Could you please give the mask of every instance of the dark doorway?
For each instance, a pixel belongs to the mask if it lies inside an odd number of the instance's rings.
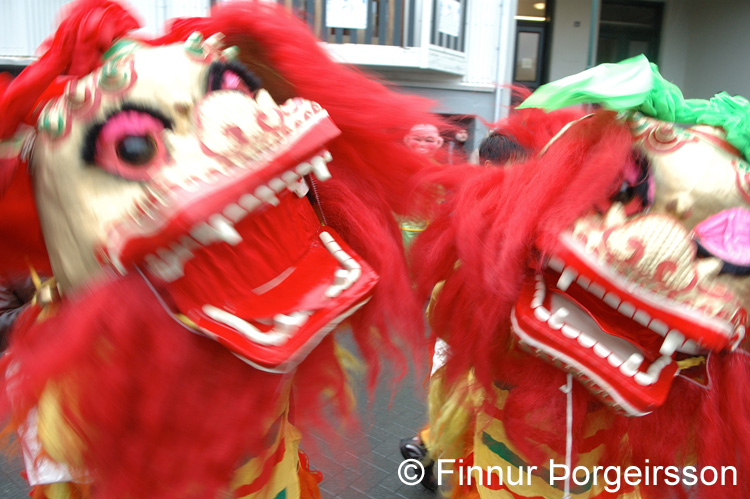
[[[552,0],[519,0],[517,13],[515,17],[516,21],[516,35],[513,80],[514,85],[521,85],[534,90],[547,81],[549,44],[550,38],[550,27],[551,23],[550,14],[553,10]]]
[[[613,62],[617,62],[643,53],[650,61],[657,62],[659,51],[662,21],[663,17],[663,2],[653,2],[617,0],[603,0],[602,5],[597,52],[597,64]]]

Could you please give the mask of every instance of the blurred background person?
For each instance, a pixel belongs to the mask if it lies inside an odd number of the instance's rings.
[[[405,144],[411,149],[420,154],[433,158],[444,142],[437,127],[432,124],[416,124],[411,129],[409,133],[404,137]]]
[[[484,166],[500,166],[521,161],[527,157],[528,152],[524,147],[520,145],[516,139],[509,135],[493,129],[480,143],[478,150],[479,165]]]

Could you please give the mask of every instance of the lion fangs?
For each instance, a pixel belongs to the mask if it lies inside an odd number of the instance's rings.
[[[284,314],[278,314],[273,317],[274,329],[279,332],[288,334],[293,332],[298,329],[307,322],[310,314],[308,312],[298,311],[288,315]]]
[[[236,316],[214,306],[206,304],[202,308],[203,312],[211,319],[229,326],[234,329],[253,342],[263,345],[280,345],[286,342],[288,338],[286,334],[274,330],[264,333],[248,322]]]
[[[209,222],[212,228],[216,230],[216,235],[223,241],[233,246],[239,244],[243,239],[239,233],[235,229],[231,222],[222,216],[214,213],[209,219]]]
[[[620,371],[627,376],[630,377],[634,376],[643,362],[644,358],[642,354],[638,353],[633,353],[620,367]]]
[[[334,286],[343,286],[347,283],[349,276],[349,271],[345,269],[337,269],[334,273]]]
[[[557,284],[557,288],[563,292],[567,290],[570,285],[576,278],[578,274],[574,270],[570,268],[566,268],[562,273],[559,278]]]
[[[663,356],[671,356],[677,349],[681,347],[685,340],[684,335],[680,332],[676,330],[671,330],[666,336],[660,348],[660,354]]]
[[[331,178],[331,174],[327,167],[325,159],[321,157],[317,156],[311,159],[312,170],[318,180],[322,182],[327,180]]]
[[[672,362],[671,356],[661,356],[650,365],[646,372],[639,371],[634,378],[637,383],[643,386],[647,386],[655,384],[658,380],[661,372],[664,368]]]
[[[292,186],[288,189],[300,198],[305,197],[309,191],[309,188],[304,178],[301,178]]]

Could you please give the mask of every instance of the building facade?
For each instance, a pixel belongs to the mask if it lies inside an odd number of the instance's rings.
[[[357,66],[409,91],[434,100],[437,112],[453,118],[470,132],[467,149],[474,147],[484,133],[483,123],[495,121],[506,114],[510,100],[510,84],[523,84],[533,88],[545,82],[573,74],[601,62],[613,62],[642,52],[659,65],[662,75],[682,88],[687,98],[706,98],[723,89],[732,94],[750,95],[750,66],[745,48],[750,45],[750,2],[746,0],[283,0],[277,0],[302,15],[336,60]],[[36,48],[54,28],[57,11],[70,0],[0,0],[0,68],[17,72],[32,59]],[[141,16],[147,32],[157,33],[166,19],[179,16],[204,15],[217,0],[127,0]]]

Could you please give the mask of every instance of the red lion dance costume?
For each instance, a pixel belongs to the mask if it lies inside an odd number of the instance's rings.
[[[303,24],[276,6],[257,2],[235,2],[214,7],[210,17],[174,20],[160,39],[128,37],[138,22],[116,2],[88,0],[73,5],[39,59],[14,80],[0,80],[0,179],[3,191],[2,250],[4,270],[55,276],[40,285],[33,307],[18,321],[2,366],[5,380],[1,406],[21,436],[36,497],[209,498],[228,490],[233,497],[293,498],[317,496],[317,485],[297,451],[301,428],[319,422],[323,395],[342,413],[351,407],[330,331],[347,320],[368,362],[376,368],[379,355],[418,344],[420,310],[407,277],[398,227],[392,213],[403,213],[404,187],[423,162],[401,142],[412,123],[429,122],[425,103],[397,93],[329,59]],[[403,333],[395,344],[390,334]]]
[[[453,482],[453,497],[512,498],[750,497],[750,364],[744,342],[749,294],[750,177],[747,100],[720,94],[710,101],[687,101],[641,57],[613,67],[603,67],[541,89],[499,126],[532,153],[526,161],[503,168],[454,167],[428,179],[442,184],[447,195],[428,229],[417,239],[413,256],[422,294],[434,294],[429,319],[435,333],[447,341],[450,351],[441,375],[433,379],[430,397],[431,426],[429,448],[433,458],[456,461],[434,465],[433,472],[442,483]],[[556,107],[594,101],[621,112],[569,108],[548,112],[535,107]],[[579,93],[602,73],[624,84],[620,88],[611,81]],[[623,86],[634,95],[617,95]]]

